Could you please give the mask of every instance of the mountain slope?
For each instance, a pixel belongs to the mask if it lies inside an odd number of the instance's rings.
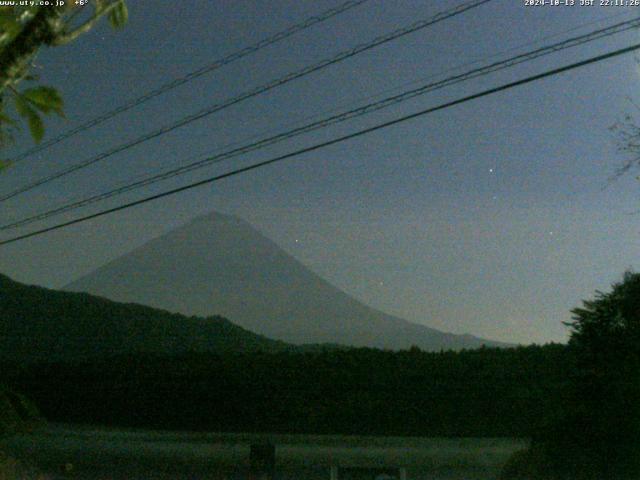
[[[123,304],[82,293],[65,292],[24,285],[0,275],[0,360],[27,361],[80,359],[142,352],[164,354],[178,354],[190,351],[218,353],[236,351],[271,351],[293,348],[281,342],[271,340],[238,327],[222,317],[197,318],[189,317],[135,304]]]
[[[386,314],[365,305],[323,280],[245,222],[235,217],[214,213],[198,218],[187,224],[151,241],[70,284],[65,289],[87,292],[120,301],[140,303],[184,314],[205,316],[219,314],[252,331],[292,343],[328,343],[398,349],[415,345],[428,350],[469,348],[499,344],[467,335],[448,334]]]

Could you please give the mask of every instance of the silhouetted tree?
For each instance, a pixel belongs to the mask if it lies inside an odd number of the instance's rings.
[[[613,285],[610,293],[596,292],[595,300],[585,300],[582,307],[572,310],[573,320],[565,324],[571,328],[569,351],[576,367],[558,404],[562,406],[562,418],[554,422],[535,438],[529,451],[521,453],[508,464],[503,478],[565,479],[578,480],[588,479],[613,480],[640,478],[640,274],[627,272],[622,281]]]
[[[640,273],[626,272],[622,281],[613,285],[610,293],[597,292],[594,300],[584,301],[582,308],[573,309],[573,321],[568,323],[572,331],[569,346],[576,359],[577,371],[573,382],[574,390],[572,399],[575,403],[575,419],[579,422],[575,426],[588,452],[602,474],[617,479],[622,475],[637,478],[640,471]]]
[[[31,73],[35,57],[42,47],[55,47],[68,44],[93,28],[102,17],[107,17],[113,28],[120,28],[126,23],[128,16],[127,8],[124,0],[105,0],[79,1],[68,0],[41,6],[39,2],[15,2],[16,5],[0,6],[0,148],[13,141],[13,133],[19,126],[19,122],[11,115],[15,113],[25,121],[34,140],[39,143],[44,134],[44,125],[41,116],[53,113],[63,116],[63,101],[57,90],[49,86],[39,85],[38,78]],[[25,81],[30,88],[22,89],[18,88]],[[0,161],[0,168],[7,165],[7,161]],[[88,16],[79,14],[82,10],[89,12]],[[9,110],[9,103],[13,103],[13,110]]]

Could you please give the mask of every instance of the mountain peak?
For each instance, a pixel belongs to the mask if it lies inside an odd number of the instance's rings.
[[[207,213],[199,215],[195,217],[180,228],[203,223],[208,223],[210,224],[223,222],[240,224],[241,223],[246,224],[246,222],[235,215],[223,213],[214,210]]]
[[[347,345],[399,349],[415,345],[427,350],[470,348],[498,344],[473,337],[448,334],[392,316],[368,307],[319,277],[242,219],[217,212],[200,216],[128,253],[67,286],[68,290],[83,291],[119,301],[139,303],[183,314],[203,316],[222,315],[238,325],[265,336],[293,343],[333,343]]]

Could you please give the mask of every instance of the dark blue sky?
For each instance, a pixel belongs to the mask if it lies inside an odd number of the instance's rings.
[[[212,210],[240,215],[326,279],[375,308],[443,330],[523,343],[565,339],[569,310],[637,265],[640,228],[638,182],[631,174],[606,188],[608,178],[624,158],[617,153],[615,137],[607,128],[634,109],[629,99],[639,101],[639,65],[631,54],[451,108],[423,118],[157,202],[0,248],[0,271],[24,281],[56,288],[199,214]],[[472,68],[464,63],[505,57],[639,15],[640,9],[628,7],[524,7],[524,0],[498,0],[343,62],[216,114],[3,204],[0,213],[2,223],[78,198],[97,193],[159,168],[167,168],[247,139],[299,125],[307,118],[320,116]],[[336,5],[338,1],[129,1],[130,24],[118,33],[103,25],[71,46],[43,51],[37,61],[43,82],[58,87],[65,96],[67,120],[48,120],[48,138],[165,82]],[[18,164],[0,177],[0,191],[7,192],[43,175],[88,158],[112,146],[372,38],[458,4],[452,1],[374,0],[202,78]],[[42,226],[206,177],[506,82],[639,41],[640,35],[633,31],[436,92],[375,114],[177,178],[37,225]],[[30,141],[24,137],[13,152]]]

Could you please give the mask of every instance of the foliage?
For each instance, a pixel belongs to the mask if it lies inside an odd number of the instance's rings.
[[[536,458],[529,476],[513,476],[504,478],[541,478],[586,479],[628,479],[640,477],[640,274],[627,272],[622,281],[613,285],[610,293],[596,292],[595,299],[583,301],[583,307],[572,310],[573,320],[567,324],[572,329],[568,351],[573,359],[575,367],[562,401],[562,415],[539,432],[530,451],[520,458],[520,470],[532,458]],[[510,465],[511,471],[518,471],[516,458]]]
[[[251,351],[261,350],[268,351],[287,349],[289,345],[249,332],[221,317],[199,318],[170,313],[166,311],[140,305],[119,303],[86,294],[51,290],[39,287],[22,285],[0,274],[0,358],[18,358],[25,362],[40,361],[44,359],[79,359],[99,356],[139,352],[173,354],[183,353],[191,350],[200,352]]]
[[[62,99],[57,91],[50,87],[41,86],[25,90],[22,92],[15,91],[14,95],[15,107],[18,114],[27,121],[31,135],[38,144],[44,136],[44,125],[40,113],[48,114],[53,112],[64,118],[62,109],[63,105]],[[9,118],[10,124],[15,127],[16,122]]]
[[[640,474],[640,273],[626,272],[622,282],[615,283],[609,293],[597,292],[594,300],[584,301],[582,308],[573,309],[573,321],[569,324],[572,330],[570,345],[577,361],[577,374],[574,389],[574,422],[579,430],[587,451],[596,463],[595,467],[603,476],[628,477],[637,478]]]
[[[224,319],[187,317],[143,306],[113,302],[86,294],[56,291],[20,284],[0,275],[0,366],[0,376],[16,390],[26,393],[49,420],[153,428],[324,433],[443,436],[528,436],[539,422],[556,410],[553,400],[564,389],[571,367],[565,345],[554,345],[499,349],[487,348],[457,352],[427,352],[414,348],[399,352],[326,346],[293,346],[253,334]]]
[[[0,451],[0,480],[24,480],[28,479],[37,480],[50,480],[50,477],[43,474],[39,474],[33,467],[27,467],[24,463],[17,460]]]
[[[626,271],[622,282],[614,284],[611,293],[597,291],[595,300],[589,300],[583,301],[583,308],[572,309],[573,321],[566,324],[572,329],[570,344],[579,355],[582,361],[582,367],[586,369],[591,368],[604,375],[613,373],[609,370],[613,365],[617,369],[624,367],[631,361],[633,367],[638,365],[640,349],[640,274]]]
[[[35,405],[22,395],[5,387],[0,384],[0,438],[13,433],[27,429],[39,423],[40,415]]]
[[[44,135],[44,124],[42,116],[54,113],[63,117],[63,102],[59,93],[52,87],[38,84],[39,79],[30,74],[35,56],[43,46],[53,47],[68,44],[91,29],[101,17],[107,16],[110,24],[115,28],[120,28],[127,22],[128,12],[124,0],[94,0],[85,3],[92,6],[92,10],[87,17],[88,6],[75,6],[72,0],[61,6],[0,6],[0,149],[12,141],[21,124],[14,118],[15,114],[26,123],[35,142],[39,143]],[[20,91],[19,84],[24,81],[31,83],[29,88]],[[0,169],[8,165],[7,161],[0,161]],[[11,98],[13,110],[9,111],[9,98]]]
[[[611,180],[618,178],[630,172],[635,168],[640,167],[640,126],[638,126],[634,117],[632,114],[626,114],[622,121],[617,122],[608,129],[613,132],[617,138],[617,143],[618,151],[628,158],[616,169],[616,170]],[[639,175],[636,179],[640,180]]]
[[[555,410],[554,400],[565,382],[566,347],[557,345],[542,347],[414,354],[405,351],[395,352],[361,348],[348,350],[257,352],[212,354],[191,352],[179,355],[145,354],[141,353],[73,362],[43,363],[29,366],[24,372],[7,380],[31,397],[47,419],[54,421],[158,429],[252,432],[470,437],[529,437],[541,420]]]
[[[20,478],[23,478],[22,474],[23,472],[19,462],[0,451],[0,480],[16,480]]]
[[[47,419],[55,421],[141,428],[238,432],[271,432],[294,433],[469,437],[530,437],[533,427],[555,409],[551,400],[561,392],[568,372],[557,366],[566,364],[566,346],[550,345],[502,349],[487,349],[457,352],[395,352],[363,348],[346,350],[328,349],[309,352],[294,349],[278,352],[224,352],[219,354],[190,352],[178,355],[136,353],[72,362],[41,363],[29,366],[19,373],[9,364],[2,366],[8,381],[32,398]]]
[[[0,384],[0,439],[18,432],[28,431],[41,423],[41,418],[36,406],[22,395]],[[36,478],[33,476],[27,476],[24,465],[10,457],[0,450],[0,480],[14,480],[26,478]]]

